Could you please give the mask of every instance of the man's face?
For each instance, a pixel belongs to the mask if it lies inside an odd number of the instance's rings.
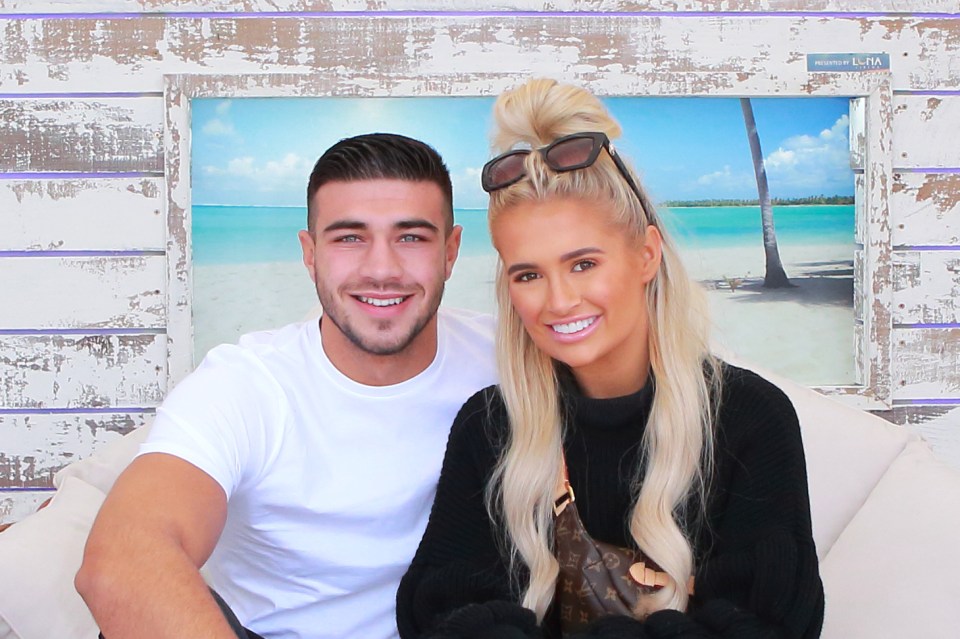
[[[322,327],[325,350],[337,366],[344,370],[336,355],[350,357],[362,354],[380,356],[429,354],[428,364],[436,348],[436,315],[445,282],[449,277],[459,249],[461,228],[456,227],[446,236],[446,206],[441,189],[431,182],[415,182],[392,179],[380,179],[349,182],[330,182],[319,188],[311,203],[315,222],[313,236],[307,231],[300,232],[304,263],[314,282],[324,313]]]

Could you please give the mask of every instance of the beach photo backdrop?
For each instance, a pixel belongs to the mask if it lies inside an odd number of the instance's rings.
[[[692,276],[708,290],[717,343],[766,368],[811,385],[856,383],[853,310],[854,178],[849,165],[849,100],[842,98],[755,98],[751,100],[768,180],[780,257],[792,287],[764,289],[765,259],[757,185],[740,100],[733,98],[612,97],[604,100],[625,131],[615,146],[633,164],[658,207],[658,214],[677,242]],[[343,137],[377,131],[396,132],[424,140],[439,150],[453,174],[456,222],[465,228],[460,256],[446,290],[443,304],[494,312],[493,280],[496,261],[485,222],[487,196],[479,186],[479,171],[491,154],[488,139],[492,98],[456,97],[408,98],[260,98],[192,100],[191,141],[193,310],[195,362],[217,343],[234,342],[244,332],[273,328],[300,319],[316,305],[316,293],[301,263],[297,231],[306,227],[305,186],[314,162],[325,149]]]

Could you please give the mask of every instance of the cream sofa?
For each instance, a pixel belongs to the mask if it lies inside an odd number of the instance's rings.
[[[913,638],[934,639],[960,636],[960,474],[936,460],[925,443],[905,430],[792,383],[767,374],[789,394],[800,416],[807,459],[814,530],[826,594],[826,617],[822,636],[829,639]],[[0,639],[94,638],[98,635],[91,617],[73,588],[72,579],[79,565],[85,537],[105,494],[146,433],[142,429],[111,444],[94,456],[65,468],[55,477],[58,490],[50,505],[0,534]]]

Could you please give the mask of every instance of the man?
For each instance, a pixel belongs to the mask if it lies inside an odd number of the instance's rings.
[[[449,428],[458,409],[471,394],[494,381],[491,320],[482,316],[438,310],[443,288],[457,257],[462,229],[453,223],[451,178],[437,152],[423,143],[397,135],[373,134],[342,140],[318,159],[308,185],[308,230],[300,232],[303,259],[325,311],[321,320],[245,336],[238,345],[214,348],[195,372],[174,389],[158,412],[146,445],[115,485],[94,524],[76,584],[107,639],[198,636],[231,639],[245,632],[227,621],[231,609],[253,637],[395,637],[395,591],[426,526]],[[221,595],[228,608],[225,615],[213,593]],[[206,583],[197,568],[205,564]]]

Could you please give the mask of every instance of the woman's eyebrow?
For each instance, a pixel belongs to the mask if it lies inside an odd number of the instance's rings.
[[[584,247],[561,255],[560,260],[561,262],[565,262],[574,259],[590,254],[603,253],[601,249],[597,247]]]

